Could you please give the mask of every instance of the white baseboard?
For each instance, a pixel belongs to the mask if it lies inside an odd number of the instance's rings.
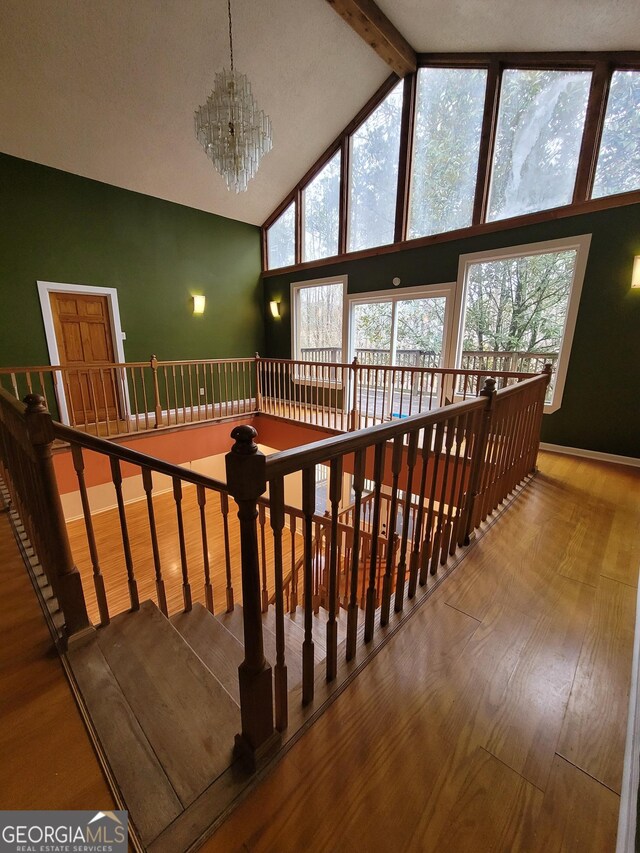
[[[625,749],[623,775],[621,791],[616,853],[633,853],[636,849],[635,842],[640,772],[640,586],[639,584],[636,605],[636,614],[634,642]]]
[[[633,467],[640,467],[640,458],[606,453],[602,452],[541,442],[540,449],[545,451],[561,453],[617,464],[625,465]]]

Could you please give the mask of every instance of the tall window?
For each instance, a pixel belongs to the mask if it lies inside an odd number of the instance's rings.
[[[304,225],[303,242],[303,262],[338,255],[339,210],[341,155],[338,151],[336,154],[307,186],[303,193],[303,219]]]
[[[404,83],[400,82],[351,137],[348,251],[356,251],[394,242],[394,237],[401,119]]]
[[[640,189],[640,71],[615,71],[612,77],[592,196],[597,197]]]
[[[292,303],[294,307],[294,325],[293,330],[294,338],[292,350],[295,358],[306,361],[338,363],[342,361],[342,334],[343,294],[345,286],[344,280],[334,280],[292,285]]]
[[[459,341],[460,365],[464,368],[492,371],[501,370],[537,372],[548,362],[554,366],[556,376],[563,384],[579,298],[589,238],[578,238],[571,244],[556,241],[541,247],[522,247],[522,253],[504,250],[484,259],[466,260],[462,304],[461,341]],[[547,402],[560,402],[552,386]]]
[[[503,72],[487,219],[497,220],[568,204],[572,200],[591,78],[591,72],[535,70],[507,70]]]
[[[267,231],[267,243],[268,265],[270,269],[292,265],[295,263],[295,205],[293,201]]]
[[[418,73],[417,96],[409,209],[408,239],[462,228],[471,224],[472,218],[486,83],[486,69],[421,68]]]

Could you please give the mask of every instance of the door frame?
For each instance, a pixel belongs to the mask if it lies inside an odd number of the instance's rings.
[[[114,352],[118,363],[124,363],[125,359],[117,290],[113,288],[44,281],[37,280],[37,285],[50,362],[51,366],[60,365],[60,359],[50,298],[50,293],[74,293],[106,297]],[[55,371],[54,378],[59,414],[63,423],[69,424],[70,422],[63,380],[61,371]],[[126,419],[130,408],[127,382],[121,383],[124,394],[118,389],[123,414]]]

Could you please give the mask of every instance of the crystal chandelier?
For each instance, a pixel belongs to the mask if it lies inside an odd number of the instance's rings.
[[[230,70],[223,69],[215,75],[214,88],[206,102],[195,111],[195,126],[196,136],[217,170],[224,179],[229,190],[233,189],[237,193],[246,191],[248,183],[255,175],[263,155],[272,149],[271,119],[259,108],[253,97],[247,76],[234,70],[231,9],[231,0],[228,0],[229,40],[230,52]]]

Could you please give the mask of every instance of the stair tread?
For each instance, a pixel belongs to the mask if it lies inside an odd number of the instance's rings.
[[[292,655],[301,655],[304,638],[304,614],[301,619],[297,620],[289,613],[285,613],[283,621],[287,662]],[[318,664],[325,658],[326,636],[319,637],[324,634],[314,619],[313,631],[314,651],[314,659]],[[276,626],[275,606],[270,606],[266,613],[263,613],[263,623],[275,636]]]
[[[285,660],[287,667],[288,683],[289,687],[302,682],[302,653],[301,644],[297,648],[288,646],[285,634]],[[244,642],[244,632],[241,606],[235,605],[234,610],[229,612],[216,615],[216,619],[242,643]],[[276,640],[275,633],[265,624],[263,619],[263,643],[265,657],[272,667],[276,664]]]
[[[171,624],[151,601],[144,601],[137,612],[120,614],[106,627],[98,631],[99,645],[139,723],[183,805],[188,805],[232,763],[232,751],[235,735],[240,725],[240,715],[238,707],[229,694]]]
[[[313,614],[314,623],[313,630],[314,643],[321,647],[323,651],[323,658],[326,654],[326,624],[328,617],[328,611],[320,605],[318,614]],[[336,623],[337,627],[338,643],[341,643],[346,637],[346,623],[347,615],[345,609],[339,609],[336,613]],[[293,614],[289,614],[289,619],[304,630],[304,608],[300,605]],[[318,626],[322,626],[319,631]]]
[[[145,843],[152,841],[170,822],[182,812],[182,805],[130,706],[123,695],[122,690],[103,654],[95,637],[92,641],[70,646],[67,654],[73,673],[110,766],[139,834]]]
[[[200,603],[195,603],[191,611],[176,613],[170,620],[174,626],[207,667],[220,682],[238,705],[240,704],[238,674],[238,668],[244,657],[243,644]]]

